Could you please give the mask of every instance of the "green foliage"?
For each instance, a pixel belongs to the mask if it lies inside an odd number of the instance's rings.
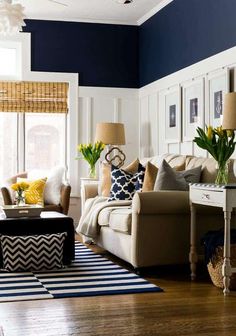
[[[101,142],[97,141],[96,143],[92,145],[91,143],[87,144],[79,144],[77,148],[78,150],[78,151],[83,155],[75,159],[79,159],[83,158],[88,162],[91,167],[95,165],[97,161],[100,157],[102,151],[104,150],[105,146],[106,145]]]
[[[218,162],[219,166],[224,166],[233,153],[235,149],[236,142],[234,141],[235,135],[234,131],[230,130],[223,130],[221,126],[213,129],[210,125],[209,127],[206,127],[206,133],[202,128],[198,127],[197,129],[198,137],[195,137],[193,141],[201,148],[207,150],[217,162]]]

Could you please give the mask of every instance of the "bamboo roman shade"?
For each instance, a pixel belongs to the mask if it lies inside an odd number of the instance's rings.
[[[41,113],[68,113],[68,92],[69,84],[64,82],[27,82],[29,81],[14,82],[2,81],[0,84],[0,112],[15,112],[24,113],[28,112]]]

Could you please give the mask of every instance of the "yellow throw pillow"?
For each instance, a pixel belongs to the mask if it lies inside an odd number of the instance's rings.
[[[44,204],[44,190],[47,179],[48,178],[44,178],[33,181],[28,181],[26,179],[20,178],[22,179],[17,179],[17,181],[22,180],[20,181],[24,180],[28,182],[30,184],[29,188],[25,191],[25,203],[28,204],[37,204],[43,206]]]
[[[111,182],[111,165],[106,162],[102,162],[101,167],[101,183],[100,188],[101,196],[108,197],[110,196]],[[124,168],[122,167],[123,170],[130,173],[134,174],[138,171],[139,161],[137,158],[136,160],[131,163],[131,164]]]

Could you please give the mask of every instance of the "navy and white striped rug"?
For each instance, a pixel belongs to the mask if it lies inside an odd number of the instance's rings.
[[[75,255],[75,261],[68,267],[53,271],[33,273],[29,272],[13,273],[0,272],[0,302],[40,299],[93,296],[102,295],[153,292],[160,292],[163,290],[140,277],[115,264],[109,260],[100,255],[96,254],[81,243],[76,242]]]

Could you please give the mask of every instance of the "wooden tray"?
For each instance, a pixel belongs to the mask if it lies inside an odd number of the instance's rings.
[[[10,205],[5,205],[1,207],[7,218],[11,218],[28,217],[39,217],[43,209],[43,207],[38,205],[28,205],[24,206]]]

